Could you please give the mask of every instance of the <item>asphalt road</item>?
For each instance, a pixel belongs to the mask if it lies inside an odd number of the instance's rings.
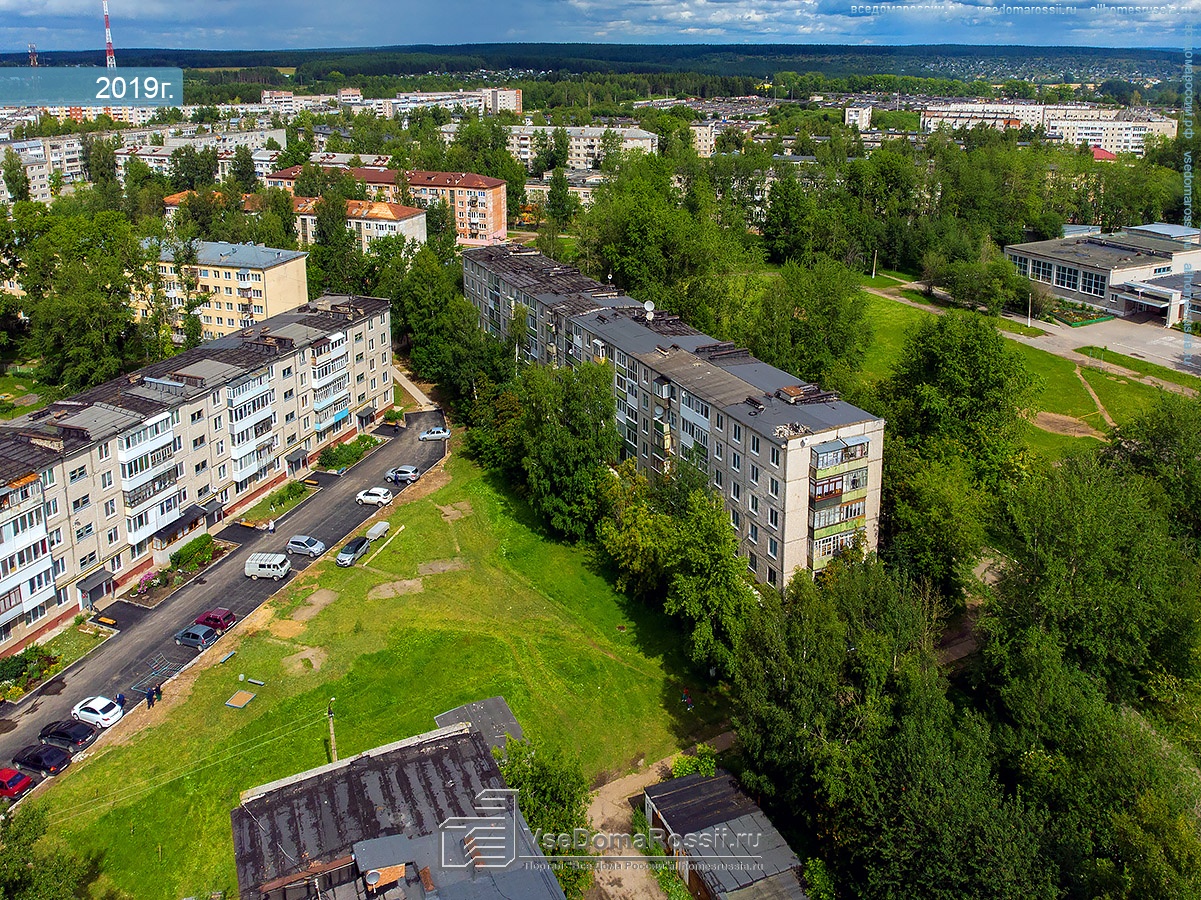
[[[417,436],[424,429],[445,423],[441,411],[409,413],[406,427],[394,436],[392,426],[381,426],[374,431],[389,441],[341,476],[316,474],[322,488],[278,523],[274,535],[230,523],[218,537],[241,545],[204,573],[202,585],[199,578],[179,590],[152,610],[121,601],[110,604],[101,613],[116,620],[120,631],[73,668],[49,682],[19,705],[5,703],[0,712],[0,765],[6,765],[16,751],[36,741],[39,730],[52,721],[69,718],[72,707],[89,696],[127,694],[127,710],[137,699],[134,689],[145,686],[161,680],[197,655],[195,650],[175,645],[173,635],[210,607],[230,608],[241,620],[289,581],[251,580],[244,575],[244,560],[251,552],[282,551],[291,535],[304,534],[319,538],[331,551],[377,511],[377,507],[354,503],[355,494],[366,488],[386,485],[396,494],[405,486],[388,485],[383,477],[392,466],[416,465],[423,473],[441,458],[443,442],[419,442]],[[305,569],[315,561],[292,554],[293,573]],[[222,656],[227,652],[223,638],[205,652]]]

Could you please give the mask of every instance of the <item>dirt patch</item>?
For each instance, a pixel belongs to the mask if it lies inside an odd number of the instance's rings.
[[[423,583],[421,578],[395,581],[376,585],[370,589],[367,596],[368,600],[387,599],[406,594],[417,593],[423,591]]]
[[[268,623],[267,628],[270,633],[275,636],[287,640],[294,639],[304,632],[305,628],[305,623],[289,619],[273,619]]]
[[[338,592],[327,589],[318,589],[308,596],[304,605],[293,611],[290,618],[298,622],[305,622],[316,616],[319,612],[338,598]]]
[[[319,671],[327,657],[326,649],[319,648],[306,648],[281,660],[281,664],[288,673],[294,675],[301,675],[311,671]]]
[[[449,559],[447,560],[436,560],[420,564],[418,568],[418,573],[423,576],[437,574],[461,570],[466,568],[466,563],[461,559]]]
[[[470,501],[460,501],[448,506],[438,506],[444,521],[454,521],[463,517],[471,514],[473,511]]]
[[[1080,419],[1070,416],[1043,411],[1039,411],[1032,420],[1034,425],[1043,430],[1051,433],[1074,437],[1090,437],[1102,440],[1108,440],[1106,435]]]

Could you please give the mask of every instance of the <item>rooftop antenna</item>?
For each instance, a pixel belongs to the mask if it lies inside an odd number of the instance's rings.
[[[116,64],[111,35],[109,16],[108,0],[102,0],[102,4],[105,30],[106,52],[106,68],[117,68]]]
[[[653,301],[647,300],[643,305],[646,312],[646,318],[648,322],[653,322],[655,305]]]

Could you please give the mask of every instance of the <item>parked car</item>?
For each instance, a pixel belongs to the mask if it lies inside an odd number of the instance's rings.
[[[245,575],[256,581],[260,577],[269,577],[277,581],[287,576],[292,566],[287,556],[282,553],[259,552],[250,554],[244,566]]]
[[[0,798],[16,801],[35,786],[37,782],[32,778],[16,769],[8,767],[0,768]]]
[[[448,427],[438,426],[423,431],[419,436],[419,441],[426,441],[445,440],[450,437],[450,431]]]
[[[359,492],[356,496],[356,501],[359,505],[368,504],[377,506],[386,504],[392,501],[393,495],[391,491],[386,488],[376,487]]]
[[[43,744],[50,744],[73,753],[81,752],[94,742],[98,734],[98,730],[94,727],[81,721],[71,720],[62,720],[46,726],[39,733],[38,740]]]
[[[71,714],[73,718],[101,728],[108,728],[121,719],[123,713],[121,708],[113,701],[105,697],[95,696],[82,701],[73,708]]]
[[[370,541],[364,537],[356,537],[347,543],[339,553],[336,559],[336,564],[340,567],[347,567],[352,565],[365,554],[370,545]]]
[[[207,626],[222,634],[230,628],[237,621],[237,617],[231,610],[224,608],[214,608],[197,617],[194,624],[200,626]]]
[[[411,483],[415,482],[420,478],[421,474],[417,467],[410,465],[396,467],[388,471],[386,478],[388,481],[398,484],[403,483]]]
[[[13,762],[20,769],[39,772],[47,776],[53,776],[67,768],[70,763],[70,754],[58,747],[48,744],[35,744],[24,748],[14,755]]]
[[[207,649],[215,644],[219,636],[214,628],[194,624],[176,633],[174,639],[177,645],[192,647],[200,651]]]
[[[289,540],[285,550],[289,553],[297,553],[316,558],[326,551],[326,545],[321,541],[313,537],[304,535],[296,535]]]

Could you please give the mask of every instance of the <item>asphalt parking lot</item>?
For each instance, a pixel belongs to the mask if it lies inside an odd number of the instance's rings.
[[[304,534],[318,538],[332,551],[377,512],[377,507],[354,503],[355,494],[366,488],[386,485],[385,473],[395,465],[416,465],[423,474],[442,457],[444,445],[441,441],[419,442],[419,432],[445,422],[441,411],[409,413],[406,427],[394,433],[391,426],[380,426],[371,432],[388,440],[380,447],[341,476],[316,474],[320,489],[278,523],[274,534],[230,523],[218,537],[239,545],[202,575],[150,610],[121,600],[106,606],[102,614],[117,621],[118,633],[69,670],[44,685],[19,704],[4,703],[0,711],[0,766],[6,765],[16,751],[36,741],[39,730],[52,721],[69,718],[71,709],[82,700],[97,693],[111,698],[121,691],[127,696],[127,710],[151,684],[164,680],[197,655],[195,650],[175,645],[173,635],[208,609],[225,606],[242,619],[287,583],[261,579],[255,582],[244,575],[244,560],[251,552],[282,551],[291,535]],[[293,574],[314,564],[310,558],[292,555]],[[220,640],[206,652],[224,656],[225,640]],[[387,485],[397,496],[405,489],[403,485]]]

